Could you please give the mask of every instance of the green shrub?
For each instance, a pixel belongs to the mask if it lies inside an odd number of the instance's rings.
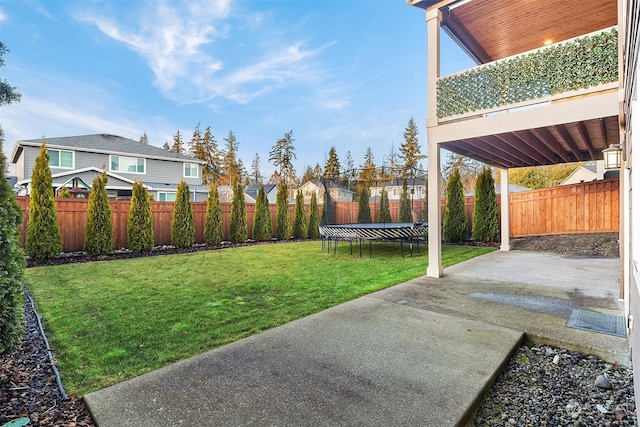
[[[253,225],[253,239],[257,241],[265,241],[271,239],[272,233],[272,226],[269,208],[269,202],[264,190],[264,186],[261,184],[259,189],[255,206],[255,209]]]
[[[311,196],[309,212],[308,233],[308,238],[316,239],[320,237],[320,233],[319,229],[320,223],[319,211],[318,206],[316,193],[314,191]]]
[[[57,196],[59,198],[72,198],[72,196],[68,188],[69,187],[64,186],[59,189]]]
[[[43,138],[40,151],[36,159],[32,174],[29,210],[29,218],[27,227],[26,248],[27,255],[37,259],[57,258],[62,250],[62,244],[59,225],[57,220],[56,209],[53,191],[51,172],[49,166],[49,156],[47,152],[45,140]]]
[[[380,223],[389,223],[392,221],[390,211],[388,192],[383,188],[380,198],[378,215],[377,222]]]
[[[499,226],[498,207],[496,197],[494,182],[490,167],[484,167],[480,173],[476,182],[474,208],[472,218],[472,236],[476,241],[485,242],[489,242],[494,241],[499,232]]]
[[[14,194],[5,177],[5,164],[6,160],[3,153],[3,145],[2,132],[0,128],[0,273],[0,354],[7,354],[11,353],[19,348],[24,334],[22,326],[24,317],[23,304],[23,286],[22,282],[25,263],[24,255],[20,248],[20,238],[17,227],[22,223],[23,217],[22,212],[15,200]]]
[[[210,184],[207,201],[206,216],[205,220],[204,235],[205,242],[209,245],[220,245],[223,239],[222,218],[222,211],[217,186],[214,184]]]
[[[276,202],[276,237],[280,240],[288,240],[291,236],[291,232],[288,202],[288,192],[286,184],[284,180],[280,182]]]
[[[233,196],[232,201],[229,234],[230,241],[234,243],[243,242],[247,241],[247,228],[246,207],[243,187],[240,182],[240,180],[236,180],[233,187]]]
[[[369,202],[369,190],[367,187],[363,187],[359,192],[358,197],[358,223],[371,223],[371,212]]]
[[[153,247],[155,242],[154,233],[154,227],[150,199],[146,187],[140,182],[136,181],[133,185],[129,215],[127,225],[127,233],[128,249],[135,252],[150,251]]]
[[[406,178],[403,183],[403,186],[400,199],[399,218],[399,222],[404,223],[409,223],[413,222],[413,218],[411,202],[409,195],[407,182]]]
[[[111,209],[107,192],[106,191],[106,183],[108,179],[104,172],[96,175],[93,181],[88,206],[88,217],[85,232],[84,250],[91,255],[104,255],[113,251],[114,243],[114,229],[111,214]]]
[[[190,248],[195,242],[195,230],[193,212],[190,200],[190,191],[187,183],[183,181],[178,185],[171,226],[171,244],[178,248]]]
[[[307,221],[305,212],[304,207],[304,198],[302,193],[299,189],[296,195],[296,200],[294,212],[293,237],[298,238],[307,238]]]
[[[444,220],[443,237],[445,241],[452,243],[464,241],[467,237],[467,220],[464,203],[464,197],[463,188],[459,171],[455,169],[448,179],[447,188],[447,198],[445,210]]]

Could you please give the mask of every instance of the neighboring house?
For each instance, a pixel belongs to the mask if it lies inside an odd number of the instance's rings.
[[[278,186],[274,184],[264,184],[264,190],[267,196],[267,198],[270,204],[275,204],[277,199]],[[250,185],[245,188],[245,195],[250,198],[251,201],[248,203],[255,203],[259,191],[260,185]]]
[[[602,159],[594,162],[589,162],[583,166],[577,167],[566,179],[559,184],[564,185],[576,184],[584,182],[588,182],[596,180],[600,180],[604,178],[604,165]]]
[[[71,187],[76,184],[79,188],[89,189],[96,174],[104,171],[108,177],[106,188],[110,197],[131,197],[133,183],[137,180],[143,184],[156,201],[174,201],[178,183],[185,181],[189,186],[193,202],[206,200],[208,188],[202,185],[202,161],[186,155],[175,153],[130,139],[108,134],[94,134],[67,137],[45,138],[54,188],[56,192],[63,186]],[[15,185],[18,194],[29,195],[32,171],[42,143],[41,139],[16,141],[10,160],[15,166],[18,181]]]
[[[220,202],[231,203],[233,200],[233,196],[234,192],[233,189],[233,185],[220,185],[216,188],[218,189],[219,197]],[[256,201],[256,199],[247,193],[245,188],[244,194],[245,204],[254,204]],[[257,196],[257,190],[256,192],[256,198]]]
[[[311,180],[303,184],[299,189],[302,193],[304,198],[304,203],[306,204],[310,203],[312,194],[316,194],[318,204],[323,204],[324,200],[325,186],[329,193],[329,195],[333,201],[342,202],[350,202],[354,200],[354,191],[351,190],[343,186],[332,180],[324,180],[324,185],[322,180]]]
[[[400,200],[404,183],[404,179],[393,179],[370,188],[370,199],[377,201],[382,194],[382,190],[387,190],[388,200]],[[407,179],[407,186],[409,197],[414,200],[423,199],[426,193],[426,183],[422,180],[414,178]]]

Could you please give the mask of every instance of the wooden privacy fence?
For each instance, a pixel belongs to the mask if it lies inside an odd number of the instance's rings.
[[[608,232],[617,232],[619,228],[619,180],[613,179],[510,194],[510,237],[518,237],[557,234]],[[83,250],[88,204],[87,199],[55,199],[64,252]],[[171,225],[174,203],[152,201],[151,208],[154,221],[155,245],[170,245]],[[114,227],[115,248],[127,248],[127,222],[130,204],[130,200],[110,200]],[[335,224],[357,223],[358,202],[335,202],[333,216]],[[206,202],[192,202],[197,243],[204,243],[204,227],[206,211]],[[20,229],[23,246],[25,241],[28,217],[29,197],[20,196],[15,198],[26,215]],[[224,239],[228,239],[231,203],[221,203]],[[248,237],[253,237],[254,204],[246,204]],[[412,213],[415,222],[422,218],[424,200],[412,200]],[[474,197],[465,197],[465,207],[470,235]],[[399,222],[399,201],[390,201],[392,222]],[[372,219],[376,220],[379,208],[378,203],[370,203]],[[273,229],[275,232],[276,205],[271,203],[270,210]],[[289,205],[289,216],[293,225],[294,205]],[[443,216],[446,202],[443,198],[441,202],[441,212]],[[304,209],[308,219],[309,205]],[[499,205],[501,199],[498,194],[497,199]]]

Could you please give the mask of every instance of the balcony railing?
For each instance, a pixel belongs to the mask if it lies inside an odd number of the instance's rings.
[[[612,28],[539,49],[513,57],[490,63],[468,70],[439,78],[437,82],[437,115],[439,119],[495,110],[505,106],[539,100],[562,93],[579,90],[618,81],[618,36],[616,28]]]

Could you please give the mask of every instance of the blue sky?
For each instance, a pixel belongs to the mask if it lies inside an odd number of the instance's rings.
[[[300,176],[307,165],[324,164],[329,147],[335,146],[341,161],[349,149],[357,166],[361,164],[367,147],[371,147],[377,164],[403,141],[403,132],[411,116],[419,126],[422,151],[426,155],[426,27],[424,10],[405,5],[404,0],[306,0],[110,1],[7,1],[0,2],[0,40],[10,49],[0,75],[22,93],[22,101],[0,109],[0,121],[5,133],[5,151],[9,154],[16,140],[100,133],[110,133],[138,140],[145,131],[152,145],[163,146],[179,129],[186,143],[199,121],[203,130],[210,125],[220,147],[231,130],[239,143],[239,155],[248,169],[256,152],[261,158],[261,172],[267,179],[276,168],[267,162],[269,150],[286,132],[293,130],[297,172]],[[448,40],[443,44],[443,75],[472,65]]]

